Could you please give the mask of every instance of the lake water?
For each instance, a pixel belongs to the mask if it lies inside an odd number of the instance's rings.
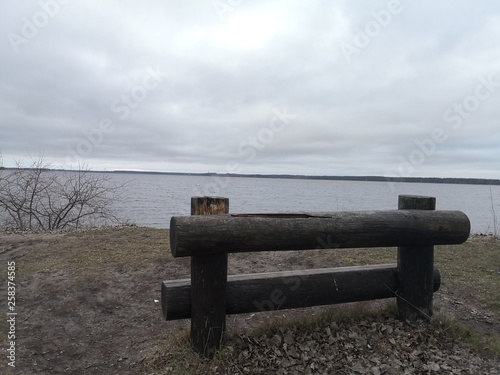
[[[436,196],[436,210],[459,210],[464,212],[470,217],[473,233],[489,233],[493,232],[492,195],[494,208],[500,225],[500,186],[445,184],[376,182],[291,179],[192,176],[141,174],[124,174],[112,173],[112,178],[118,182],[128,182],[125,192],[126,200],[117,207],[121,217],[137,225],[168,229],[171,216],[190,215],[190,200],[192,196],[210,195],[220,196],[229,198],[231,213],[254,213],[316,211],[352,211],[397,209],[398,194]]]

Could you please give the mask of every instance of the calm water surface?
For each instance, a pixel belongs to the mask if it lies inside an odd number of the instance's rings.
[[[493,232],[492,200],[490,194],[490,188],[493,199],[493,206],[500,223],[500,186],[443,184],[341,181],[256,178],[158,175],[144,174],[111,174],[117,182],[129,181],[125,192],[126,200],[117,207],[122,217],[137,225],[161,228],[168,228],[171,216],[190,215],[190,200],[191,196],[210,195],[229,197],[231,213],[257,213],[311,211],[349,211],[397,209],[398,194],[435,196],[437,210],[461,210],[470,217],[473,233]]]

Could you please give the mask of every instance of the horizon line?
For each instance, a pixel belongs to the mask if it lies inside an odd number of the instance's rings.
[[[293,174],[279,174],[273,173],[269,174],[259,173],[233,173],[203,172],[187,172],[165,171],[137,170],[132,169],[96,170],[87,169],[86,172],[97,173],[112,173],[135,174],[179,175],[210,176],[221,176],[236,177],[259,178],[306,179],[341,180],[368,181],[379,182],[385,181],[388,182],[411,182],[460,183],[475,184],[500,185],[500,179],[473,177],[441,177],[419,176],[392,176],[370,175],[315,175]],[[78,169],[50,168],[46,168],[46,170],[55,171],[78,172]],[[6,167],[0,167],[0,170],[14,170],[18,168]],[[24,170],[28,170],[32,168],[20,168]]]

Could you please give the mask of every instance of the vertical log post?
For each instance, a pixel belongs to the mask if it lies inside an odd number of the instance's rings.
[[[433,281],[433,269],[434,245],[423,246],[398,247],[397,254],[397,265],[399,277],[399,289],[397,293],[397,304],[400,319],[415,322],[419,320],[429,321],[432,315]],[[403,210],[415,209],[424,210],[435,210],[436,202],[435,198],[431,197],[400,195],[398,201],[398,209]]]
[[[191,342],[193,349],[203,356],[211,358],[219,348],[224,339],[226,316],[227,262],[227,253],[204,256],[191,256]],[[229,214],[229,199],[216,197],[191,197],[191,215],[217,214]]]

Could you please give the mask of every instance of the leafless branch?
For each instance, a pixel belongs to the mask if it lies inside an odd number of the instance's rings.
[[[48,164],[41,158],[32,161],[28,167],[23,167],[22,162],[17,162],[14,170],[0,171],[0,217],[3,217],[7,225],[19,230],[37,230],[78,229],[85,226],[91,226],[97,223],[117,222],[118,220],[113,210],[113,204],[121,198],[121,190],[124,185],[116,185],[107,174],[93,173],[84,166],[79,166],[78,171],[59,172],[51,171]]]

